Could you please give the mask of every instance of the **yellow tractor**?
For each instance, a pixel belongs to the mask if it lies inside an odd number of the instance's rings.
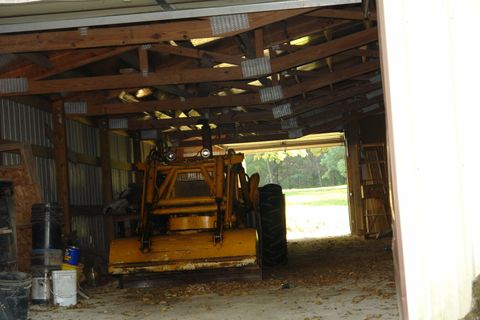
[[[143,185],[140,209],[139,236],[135,238],[121,238],[111,241],[109,257],[109,273],[116,275],[151,272],[161,272],[241,267],[239,268],[259,269],[263,262],[268,265],[287,263],[284,199],[280,186],[268,185],[258,189],[259,179],[258,173],[248,177],[242,167],[243,155],[230,150],[224,155],[213,155],[208,124],[203,124],[203,147],[196,157],[176,159],[175,153],[167,152],[163,154],[152,149],[145,163],[137,163],[137,169],[143,172]]]

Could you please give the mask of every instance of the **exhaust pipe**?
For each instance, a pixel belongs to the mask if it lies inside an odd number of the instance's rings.
[[[211,131],[209,124],[207,120],[201,120],[200,123],[202,126],[202,145],[201,156],[204,158],[211,158],[213,154],[212,144]]]

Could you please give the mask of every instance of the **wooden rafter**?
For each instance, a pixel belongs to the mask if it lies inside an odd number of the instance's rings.
[[[46,69],[34,64],[23,65],[17,68],[0,73],[0,78],[25,77],[34,80],[38,80],[47,78],[69,70],[71,70],[88,64],[106,59],[137,48],[137,46],[121,46],[123,47],[111,48],[99,48],[91,49],[69,50],[71,51],[57,53],[50,57],[51,69]]]
[[[376,13],[377,12],[371,11],[366,18],[362,10],[332,9],[320,9],[306,14],[306,15],[310,16],[326,18],[342,19],[351,20],[366,20],[364,19],[377,20]]]
[[[333,109],[337,107],[339,102],[343,101],[355,96],[362,95],[371,91],[381,88],[381,82],[363,85],[355,88],[348,88],[327,97],[316,98],[306,101],[302,101],[298,103],[294,103],[293,110],[293,114],[287,118],[298,116],[310,111],[331,108]],[[210,116],[209,121],[216,124],[243,123],[258,121],[266,121],[270,122],[275,120],[271,110],[267,111],[225,114],[218,116]],[[130,127],[136,129],[146,129],[151,128],[164,129],[173,126],[180,126],[186,124],[195,124],[203,118],[201,117],[191,117],[187,119],[185,118],[151,120],[147,121],[130,119]],[[339,111],[340,107],[333,111],[335,112]]]
[[[87,106],[87,111],[86,116],[113,115],[121,115],[133,113],[151,112],[165,110],[184,110],[192,108],[198,109],[207,108],[244,106],[253,105],[260,105],[262,102],[258,93],[252,93],[248,94],[244,94],[224,96],[217,96],[193,98],[188,98],[183,100],[173,99],[158,101],[149,101],[127,104],[119,104],[91,105]],[[287,99],[301,94],[304,92],[312,91],[330,84],[348,79],[355,76],[378,70],[379,66],[379,61],[371,61],[364,64],[358,64],[352,67],[343,69],[339,69],[332,73],[325,74],[324,77],[313,79],[283,89],[283,98]]]
[[[139,137],[138,130],[156,129],[184,146],[199,145],[201,140],[197,124],[201,119],[208,118],[213,125],[214,143],[228,143],[288,139],[288,129],[282,129],[282,121],[295,118],[304,135],[343,128],[344,123],[382,110],[382,94],[370,99],[365,94],[382,88],[376,77],[379,67],[375,11],[364,17],[361,6],[353,6],[283,11],[249,15],[249,27],[229,33],[218,35],[199,45],[190,39],[213,36],[209,17],[188,20],[72,30],[0,36],[0,53],[5,52],[0,74],[2,87],[0,97],[23,99],[41,97],[47,102],[43,107],[48,111],[52,110],[51,101],[59,100],[87,103],[86,113],[68,114],[69,119],[80,119],[94,125],[101,120],[105,123],[108,118],[128,118],[128,134]],[[248,60],[262,57],[268,53],[271,71],[244,77],[242,68]],[[118,103],[122,90],[134,97],[138,89],[151,88],[151,95],[136,99],[136,103]],[[19,77],[26,78],[26,92],[9,93],[12,79]],[[273,107],[290,102],[292,113],[280,119],[274,117]],[[281,93],[270,99],[261,98],[266,88],[279,84],[282,88]],[[379,108],[371,110],[377,102]],[[164,119],[159,113],[171,117]]]
[[[0,40],[0,53],[7,53],[43,51],[114,46],[159,43],[164,41],[193,39],[214,37],[218,35],[212,33],[212,28],[209,19],[192,19],[173,22],[154,23],[150,24],[130,26],[95,28],[90,28],[83,32],[81,30],[55,31],[8,35],[1,35]],[[253,29],[311,11],[313,9],[294,9],[294,10],[254,13],[249,13],[249,28],[222,34],[222,36],[230,36]]]
[[[162,44],[154,44],[150,50],[152,51],[169,54],[192,58],[199,59],[206,56],[212,58],[215,62],[220,63],[224,62],[233,64],[238,65],[245,60],[240,57],[224,54],[212,51],[204,50],[193,48],[189,48],[178,46]]]
[[[54,93],[68,91],[72,92],[104,89],[127,88],[142,86],[194,83],[204,82],[221,81],[240,80],[245,78],[240,67],[229,67],[225,68],[220,68],[179,70],[174,73],[165,73],[161,72],[151,73],[147,75],[137,74],[132,74],[108,76],[86,77],[52,80],[28,81],[28,91],[21,94],[37,94]],[[285,70],[292,68],[354,48],[377,40],[377,28],[371,28],[341,38],[314,46],[308,47],[302,50],[283,56],[271,60],[271,65],[272,73],[279,73]],[[7,93],[2,96],[17,95],[21,93],[8,94]]]

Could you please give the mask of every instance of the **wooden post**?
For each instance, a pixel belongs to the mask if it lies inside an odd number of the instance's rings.
[[[254,31],[255,48],[256,56],[257,58],[265,56],[264,55],[264,37],[263,28],[259,28]]]
[[[111,168],[110,147],[109,138],[108,121],[105,119],[101,119],[98,124],[99,130],[100,154],[100,160],[102,175],[102,194],[103,204],[107,205],[111,203],[113,199],[112,173]],[[104,222],[105,228],[106,241],[109,243],[114,237],[114,229],[112,216],[105,216]]]
[[[349,192],[349,202],[350,220],[351,232],[355,235],[363,235],[365,231],[363,213],[361,193],[360,158],[360,137],[358,121],[355,120],[351,122],[346,131],[347,149],[348,186]]]
[[[134,164],[136,164],[143,161],[141,153],[141,143],[140,139],[139,134],[137,131],[136,133],[132,135],[133,147],[133,160]],[[142,176],[139,171],[135,170],[135,181],[138,185],[142,180]]]
[[[52,105],[53,133],[55,160],[57,192],[57,200],[63,208],[64,216],[64,231],[67,236],[71,230],[70,206],[69,199],[69,189],[68,166],[68,157],[66,137],[66,122],[63,104],[63,100],[57,100]]]

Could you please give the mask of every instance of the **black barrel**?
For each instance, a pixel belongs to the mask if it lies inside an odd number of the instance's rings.
[[[23,320],[27,319],[29,295],[32,282],[32,278],[30,274],[19,272],[0,272],[0,319],[6,319]]]
[[[32,205],[32,216],[31,220],[32,224],[32,250],[47,249],[62,249],[62,240],[63,218],[63,209],[59,204],[55,203],[42,203]]]

